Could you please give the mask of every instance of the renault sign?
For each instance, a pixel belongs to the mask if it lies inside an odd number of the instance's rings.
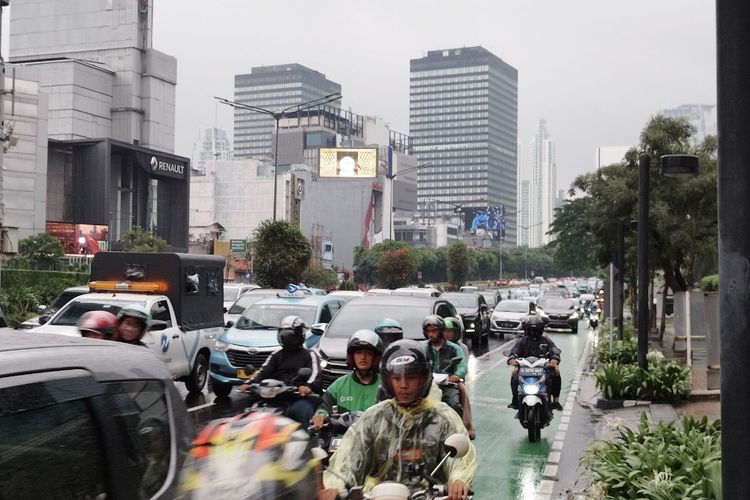
[[[189,164],[185,161],[171,155],[162,154],[158,154],[152,151],[136,151],[135,154],[136,161],[144,168],[149,171],[152,176],[163,177],[167,177],[179,179],[187,179],[187,174],[186,170]]]
[[[319,177],[367,177],[371,178],[376,177],[378,161],[377,160],[378,153],[376,148],[360,148],[356,149],[334,148],[321,148],[319,160]]]

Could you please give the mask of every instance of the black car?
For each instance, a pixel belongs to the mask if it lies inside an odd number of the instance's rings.
[[[578,328],[579,316],[576,307],[576,301],[573,299],[545,295],[538,303],[538,308],[542,309],[544,316],[549,320],[545,328],[550,331],[570,331],[577,334]]]
[[[340,309],[328,325],[318,344],[318,350],[323,370],[323,383],[326,388],[339,377],[351,371],[346,364],[346,348],[348,340],[355,331],[362,329],[373,329],[376,324],[386,318],[397,320],[403,328],[404,338],[424,340],[421,328],[422,321],[426,315],[436,314],[442,317],[456,316],[457,312],[453,305],[444,299],[432,297],[372,295],[353,299]]]
[[[174,498],[176,494],[176,479],[182,467],[193,432],[184,405],[163,362],[146,348],[106,341],[49,334],[13,333],[0,332],[0,457],[0,490],[3,498],[38,498],[61,497],[123,499],[144,498],[161,499]]]
[[[464,333],[466,337],[471,338],[473,342],[479,341],[484,342],[488,341],[490,330],[490,322],[491,310],[488,306],[484,297],[479,292],[445,292],[440,297],[452,303],[461,317],[464,327]]]

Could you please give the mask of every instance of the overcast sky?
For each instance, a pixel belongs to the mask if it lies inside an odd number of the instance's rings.
[[[544,118],[557,146],[558,188],[567,188],[575,175],[593,169],[595,147],[606,145],[634,145],[647,118],[661,109],[688,103],[716,104],[715,2],[707,0],[563,0],[398,0],[154,0],[154,48],[178,58],[176,153],[189,157],[200,128],[214,126],[217,108],[211,96],[233,97],[233,76],[261,65],[300,63],[319,71],[342,85],[343,105],[356,113],[383,117],[395,129],[408,134],[409,59],[425,56],[427,50],[482,45],[519,70],[519,139],[527,145],[540,118]],[[230,107],[218,107],[218,126],[232,131],[232,116]]]

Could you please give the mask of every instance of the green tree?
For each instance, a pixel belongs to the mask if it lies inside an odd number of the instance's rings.
[[[147,231],[143,228],[139,226],[135,226],[123,235],[122,240],[124,250],[130,252],[142,252],[147,253],[166,252],[170,250],[169,244],[162,238],[154,234]]]
[[[308,240],[296,226],[286,221],[279,220],[275,221],[264,220],[254,232],[253,244],[254,258],[254,268],[257,283],[264,287],[281,288],[290,283],[299,283],[312,257],[311,247]]]
[[[58,239],[47,233],[40,233],[40,234],[28,237],[19,241],[19,256],[26,258],[31,266],[36,269],[47,269],[52,268],[58,264],[63,254],[63,248],[62,244]]]
[[[307,267],[302,276],[302,282],[309,286],[323,288],[329,285],[337,285],[338,281],[337,274],[334,270],[325,268],[318,264],[313,263]]]
[[[589,274],[598,266],[598,261],[593,252],[597,249],[595,238],[587,225],[581,223],[580,216],[587,211],[589,205],[592,201],[591,197],[583,197],[565,201],[561,207],[555,209],[555,217],[550,229],[549,234],[565,235],[565,237],[558,237],[549,243],[549,248],[553,253],[555,263],[564,269],[584,274]]]
[[[375,275],[378,287],[393,289],[406,286],[411,282],[416,270],[416,264],[414,256],[412,256],[410,248],[404,243],[391,240],[387,240],[373,247],[373,252],[377,254],[377,259],[375,269]]]
[[[469,256],[467,246],[461,241],[456,241],[448,247],[447,262],[448,279],[451,284],[457,288],[464,285],[469,271]]]

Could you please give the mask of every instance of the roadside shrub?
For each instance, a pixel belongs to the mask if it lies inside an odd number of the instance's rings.
[[[591,471],[593,479],[592,485],[586,493],[589,498],[640,498],[652,500],[668,500],[680,498],[707,499],[722,499],[721,479],[720,420],[709,423],[705,416],[700,421],[688,416],[683,419],[679,428],[674,422],[650,424],[643,412],[636,430],[620,427],[617,438],[611,441],[594,441],[581,458],[581,464]]]
[[[597,388],[605,399],[633,399],[672,403],[686,398],[691,388],[691,372],[689,367],[678,363],[654,363],[649,365],[649,370],[644,370],[634,364],[619,364],[612,362],[606,364],[595,373],[595,380]]]
[[[719,291],[719,277],[718,273],[713,275],[706,276],[701,279],[699,283],[700,289],[704,292],[715,292]]]
[[[50,271],[20,270],[2,270],[2,287],[0,291],[0,304],[10,327],[15,327],[20,323],[36,314],[38,304],[48,304],[65,288],[88,283],[89,274],[83,273],[74,273]]]
[[[608,338],[606,342],[598,344],[596,350],[596,358],[598,362],[604,364],[608,363],[631,364],[637,362],[637,345],[636,341],[632,339],[614,341],[611,352]]]

